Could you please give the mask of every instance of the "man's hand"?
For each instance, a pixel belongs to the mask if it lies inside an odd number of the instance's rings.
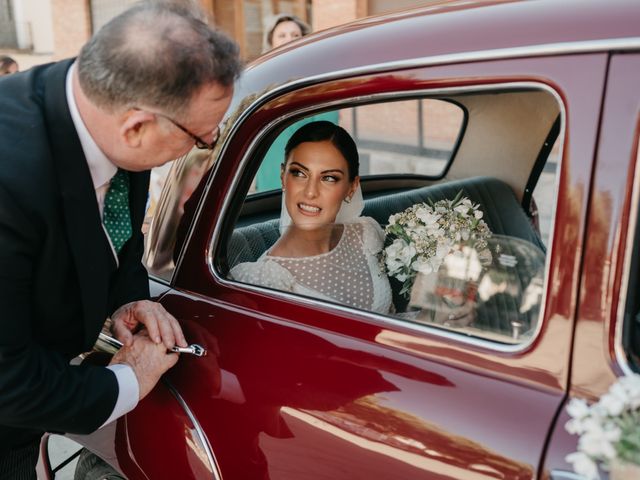
[[[112,358],[110,365],[117,364],[124,364],[129,365],[133,370],[139,383],[139,399],[142,400],[154,387],[159,380],[162,374],[172,367],[178,361],[179,355],[174,353],[167,353],[166,346],[162,343],[155,343],[147,336],[146,333],[134,335],[129,344],[122,347]]]
[[[133,341],[133,335],[141,324],[145,326],[150,340],[157,344],[163,342],[165,349],[170,349],[175,345],[187,347],[186,340],[179,324],[175,318],[165,310],[160,303],[144,300],[129,303],[122,306],[111,315],[112,323],[112,332],[116,338],[126,346],[130,346]]]

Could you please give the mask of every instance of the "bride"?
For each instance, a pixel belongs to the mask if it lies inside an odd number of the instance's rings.
[[[392,296],[388,280],[379,267],[378,254],[383,246],[383,230],[373,218],[360,216],[364,206],[358,173],[359,159],[356,144],[345,129],[327,121],[316,121],[303,126],[292,135],[285,148],[285,163],[281,165],[282,194],[283,202],[280,221],[281,238],[255,262],[240,263],[231,270],[231,277],[239,281],[296,293],[380,313],[390,313]]]

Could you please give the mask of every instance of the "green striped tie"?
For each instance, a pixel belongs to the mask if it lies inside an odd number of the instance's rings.
[[[116,253],[119,253],[123,246],[132,234],[132,230],[129,206],[129,175],[127,171],[119,169],[112,179],[104,200],[103,224],[111,240]]]

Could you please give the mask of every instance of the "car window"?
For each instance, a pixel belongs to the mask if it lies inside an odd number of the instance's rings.
[[[145,236],[145,250],[143,262],[149,273],[157,278],[169,281],[174,273],[176,262],[186,235],[189,219],[184,219],[185,207],[207,171],[212,166],[213,156],[210,151],[194,148],[184,156],[158,168],[152,169],[150,181],[150,189],[145,222],[143,229]]]
[[[284,150],[287,141],[296,130],[306,124],[314,121],[325,120],[338,124],[347,130],[356,142],[360,157],[360,176],[401,173],[402,174],[412,173],[436,177],[443,175],[447,165],[453,154],[457,140],[464,129],[465,113],[461,107],[450,102],[436,99],[413,99],[404,101],[384,102],[331,111],[305,117],[286,128],[271,145],[263,159],[253,185],[253,192],[276,190],[281,188],[279,165],[283,162]]]
[[[393,319],[505,345],[516,345],[529,341],[537,330],[545,283],[546,244],[532,211],[543,209],[548,233],[555,201],[556,164],[561,143],[556,146],[551,168],[546,166],[535,187],[535,200],[524,205],[532,171],[539,167],[540,151],[561,111],[554,97],[545,91],[485,91],[445,97],[375,101],[291,119],[277,127],[255,151],[255,175],[226,243],[222,275],[233,281],[380,314]],[[317,129],[323,121],[343,128],[356,144],[360,160],[360,188],[363,203],[358,208],[345,205],[358,202],[358,189],[352,189],[346,177],[336,180],[322,170],[314,171],[314,152],[285,162],[285,144],[305,129]],[[316,223],[321,223],[327,234],[324,250],[315,250]],[[339,202],[326,202],[336,185],[343,185]],[[307,194],[300,185],[314,183],[319,191]],[[342,215],[347,208],[356,209],[356,214]]]
[[[380,103],[355,107],[342,114],[342,124],[352,135],[358,145],[362,160],[360,171],[361,175],[367,175],[401,173],[414,173],[437,177],[443,174],[452,155],[458,138],[464,128],[465,112],[460,106],[447,101],[432,99],[418,99],[412,100]]]

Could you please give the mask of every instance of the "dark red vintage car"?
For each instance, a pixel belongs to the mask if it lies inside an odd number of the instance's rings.
[[[564,457],[576,449],[577,439],[564,431],[566,402],[573,396],[596,400],[617,377],[637,369],[640,352],[638,240],[640,96],[640,4],[636,1],[458,1],[361,21],[318,33],[267,54],[250,65],[237,86],[219,145],[210,158],[192,153],[174,163],[158,199],[147,238],[147,259],[154,295],[181,323],[188,340],[207,349],[207,356],[184,355],[153,392],[131,413],[91,436],[73,438],[97,456],[82,456],[130,479],[533,479],[578,479]],[[494,262],[477,279],[472,321],[452,325],[427,311],[439,308],[432,292],[412,292],[409,302],[394,291],[394,313],[383,314],[304,294],[235,281],[228,272],[239,263],[254,261],[276,241],[281,203],[278,144],[300,124],[321,117],[341,124],[357,141],[366,214],[385,226],[390,216],[418,202],[455,197],[460,191],[480,206],[493,236]]]

